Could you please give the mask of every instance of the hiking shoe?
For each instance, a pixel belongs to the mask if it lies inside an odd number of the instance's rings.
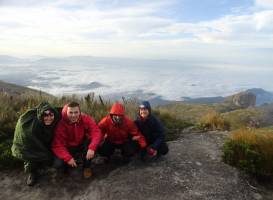
[[[29,186],[33,186],[36,182],[37,179],[37,175],[36,174],[32,172],[33,173],[29,173],[27,180],[27,185]]]
[[[83,177],[86,178],[86,179],[91,177],[92,176],[92,172],[91,168],[84,168],[83,171]]]

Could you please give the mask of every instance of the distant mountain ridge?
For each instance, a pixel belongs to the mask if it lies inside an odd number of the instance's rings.
[[[250,92],[256,95],[256,105],[261,105],[269,103],[272,103],[273,101],[273,92],[271,92],[264,90],[260,88],[254,88],[246,90],[246,92]]]
[[[127,58],[111,57],[89,56],[91,55],[83,56],[73,56],[55,57],[41,56],[37,56],[26,59],[18,58],[13,56],[1,55],[0,56],[0,65],[3,64],[22,64],[41,65],[45,66],[50,65],[78,65],[87,66],[101,64],[109,66],[113,65],[124,66],[132,66],[137,67],[142,66],[146,66],[146,67],[154,65],[159,66],[167,66],[165,65],[172,66],[177,66],[181,64],[175,60],[161,59],[149,59]]]
[[[216,97],[202,97],[196,98],[186,97],[182,97],[182,101],[184,102],[193,103],[200,103],[209,104],[216,103],[220,103],[224,102],[225,98],[226,97],[218,96]]]
[[[273,92],[270,92],[265,90],[261,88],[253,88],[243,91],[244,92],[249,93],[249,92],[255,95],[256,95],[256,106],[260,106],[264,104],[268,104],[273,102]],[[193,103],[209,104],[218,103],[222,103],[226,100],[230,98],[232,96],[221,97],[223,96],[219,96],[215,97],[202,97],[198,98],[182,97],[182,102]]]

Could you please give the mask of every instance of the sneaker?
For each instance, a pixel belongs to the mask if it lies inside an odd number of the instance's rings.
[[[38,176],[34,173],[33,172],[29,173],[27,180],[27,184],[28,186],[32,186],[36,183],[37,177]]]
[[[83,171],[83,177],[87,179],[91,177],[92,176],[92,172],[91,168],[84,168]]]

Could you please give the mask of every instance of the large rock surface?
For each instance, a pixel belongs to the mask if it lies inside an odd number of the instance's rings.
[[[227,101],[230,101],[235,105],[242,108],[255,107],[256,103],[256,95],[251,92],[242,92],[237,94],[230,96],[232,97],[227,98]]]
[[[125,199],[136,200],[199,200],[207,199],[216,200],[242,200],[263,199],[268,200],[273,198],[273,188],[265,188],[259,185],[254,185],[247,176],[242,174],[236,169],[226,164],[221,161],[221,146],[228,133],[226,132],[211,132],[209,133],[191,133],[185,134],[178,140],[169,143],[170,151],[168,155],[155,161],[151,160],[144,162],[137,159],[126,165],[121,163],[116,160],[109,164],[97,164],[94,168],[94,175],[91,180],[83,180],[78,170],[71,171],[69,177],[62,176],[57,179],[52,172],[48,171],[42,174],[37,185],[30,187],[26,186],[24,174],[20,171],[11,171],[0,172],[0,193],[1,199],[10,200],[18,199],[23,200],[41,200],[45,199],[60,200],[94,200],[106,199],[121,200]]]

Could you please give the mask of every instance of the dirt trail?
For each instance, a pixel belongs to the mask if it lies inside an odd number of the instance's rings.
[[[0,172],[0,199],[11,200],[18,199],[23,200],[64,199],[83,200],[118,199],[145,200],[143,199],[156,200],[200,200],[208,199],[215,200],[257,200],[261,199],[268,200],[273,200],[273,185],[261,186],[234,168],[226,164],[221,161],[221,146],[228,133],[226,132],[210,132],[208,133],[189,133],[185,134],[178,140],[169,143],[170,150],[169,154],[165,157],[152,161],[143,162],[138,159],[134,159],[131,163],[124,165],[117,161],[109,164],[99,164],[94,167],[94,175],[91,180],[83,180],[78,170],[71,171],[70,177],[60,177],[56,178],[52,172],[46,172],[42,174],[37,185],[30,187],[26,186],[24,173],[16,171],[7,172]]]

